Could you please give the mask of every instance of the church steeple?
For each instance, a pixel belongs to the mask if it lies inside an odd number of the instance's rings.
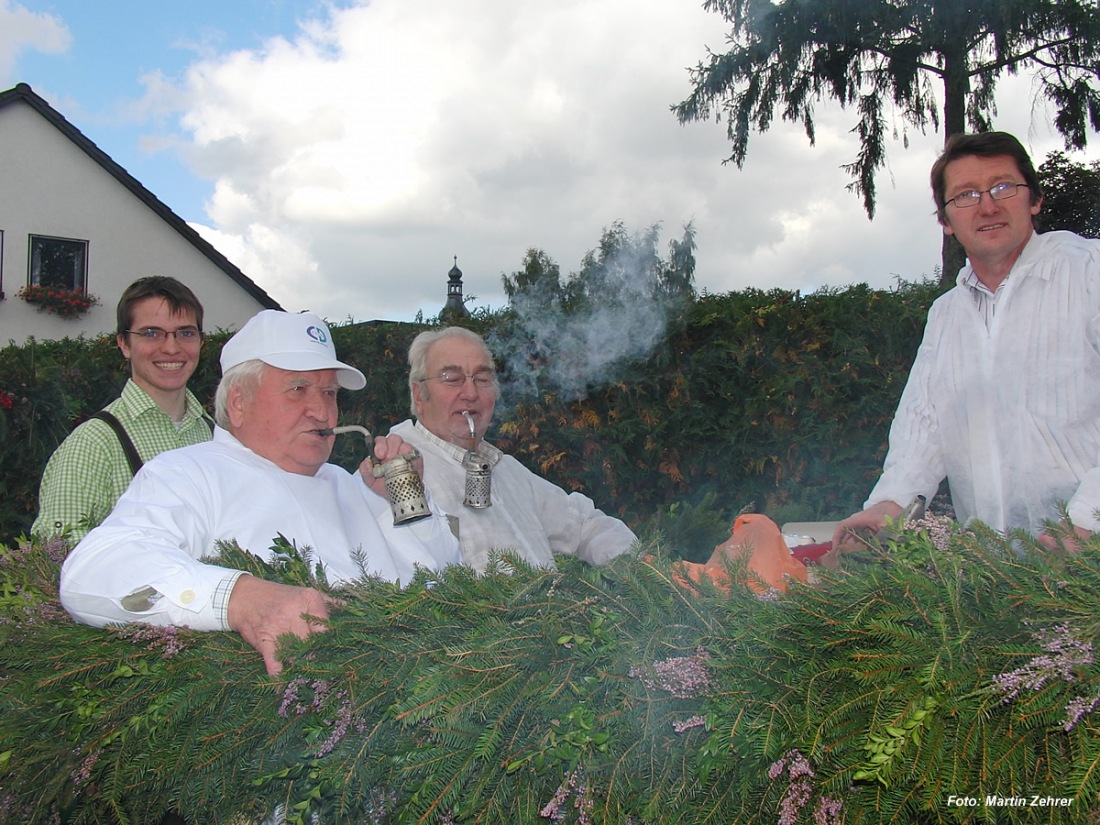
[[[462,272],[457,265],[457,256],[454,257],[454,265],[448,274],[448,283],[446,303],[440,314],[440,319],[467,318],[469,314],[464,304],[462,282]]]

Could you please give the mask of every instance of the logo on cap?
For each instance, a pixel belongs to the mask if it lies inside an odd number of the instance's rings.
[[[306,329],[307,336],[321,344],[326,344],[328,340],[325,331],[321,328],[312,325]]]

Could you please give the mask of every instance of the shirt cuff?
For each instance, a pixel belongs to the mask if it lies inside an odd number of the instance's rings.
[[[211,603],[215,621],[219,624],[221,630],[230,630],[228,619],[228,608],[231,595],[236,583],[240,576],[245,575],[244,571],[228,571],[227,575],[218,583],[213,593]]]

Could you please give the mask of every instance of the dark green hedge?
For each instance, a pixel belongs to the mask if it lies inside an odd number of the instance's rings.
[[[887,429],[923,330],[926,311],[940,288],[929,281],[880,292],[863,285],[803,295],[781,290],[752,290],[699,297],[679,309],[649,356],[618,363],[615,380],[588,388],[584,398],[564,391],[536,371],[519,375],[514,367],[501,364],[505,393],[491,438],[530,467],[568,489],[580,490],[639,529],[658,527],[704,555],[722,538],[731,517],[747,506],[781,521],[842,517],[860,504],[876,477],[885,453]],[[35,514],[39,476],[53,450],[70,429],[113,398],[125,379],[124,363],[110,337],[10,344],[0,354],[0,543],[28,530]],[[381,431],[409,416],[405,358],[410,340],[429,324],[369,323],[333,327],[339,353],[369,375],[367,389],[341,398],[341,420]],[[217,355],[227,335],[219,332],[209,338],[191,387],[202,400],[211,400],[218,377]],[[479,314],[467,324],[499,341],[522,333],[513,314],[504,312]],[[336,461],[354,466],[363,446],[356,438],[338,438]]]

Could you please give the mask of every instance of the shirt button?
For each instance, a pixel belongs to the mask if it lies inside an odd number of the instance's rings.
[[[180,602],[185,605],[190,604],[195,600],[196,596],[195,592],[189,589],[184,591],[180,595]]]

